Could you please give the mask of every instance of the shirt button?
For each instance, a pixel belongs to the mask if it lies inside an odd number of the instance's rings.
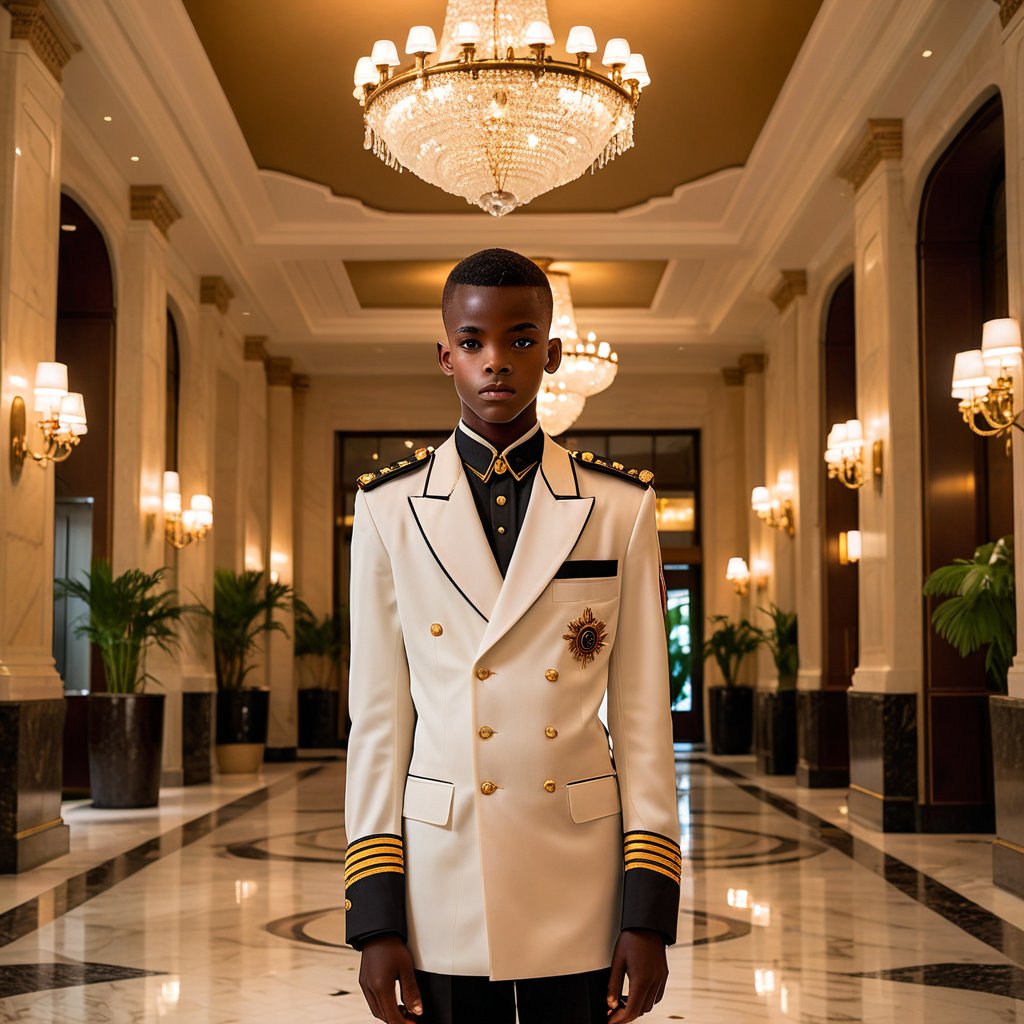
[[[495,500],[497,505],[501,506],[505,505],[507,500],[504,495],[498,495]]]
[[[480,788],[483,795],[488,796],[493,794],[498,788],[496,784],[490,781],[484,781]]]
[[[479,735],[482,739],[486,740],[490,738],[494,735],[494,731],[491,727],[487,726],[482,726],[478,731]]]
[[[550,668],[545,671],[545,678],[549,681],[553,683],[557,681],[559,677],[559,674],[557,670],[553,668]]]
[[[493,674],[491,670],[487,668],[479,668],[476,672],[477,678],[480,680],[486,680]]]
[[[497,529],[497,533],[500,535],[504,535],[506,531],[504,526],[498,526]]]
[[[430,632],[432,636],[437,637],[441,636],[443,633],[443,626],[439,623],[433,623],[430,627]]]
[[[549,738],[557,738],[558,732],[556,728],[552,726],[547,726],[545,729],[545,735]]]
[[[549,779],[544,782],[543,787],[547,792],[551,793],[555,792],[556,788],[556,784],[554,780]]]

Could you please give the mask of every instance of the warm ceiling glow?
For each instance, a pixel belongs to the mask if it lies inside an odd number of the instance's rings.
[[[927,49],[922,52],[922,58],[930,58],[933,54],[933,50]]]
[[[138,162],[140,161],[140,157],[136,155],[132,155],[129,159],[133,162]]]

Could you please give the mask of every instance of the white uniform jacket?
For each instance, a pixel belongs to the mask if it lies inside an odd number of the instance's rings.
[[[521,532],[504,581],[492,556],[453,437],[435,451],[381,476],[357,495],[351,554],[351,730],[348,748],[346,808],[346,912],[348,941],[358,949],[371,935],[395,931],[407,939],[416,967],[434,973],[516,979],[583,972],[607,967],[620,928],[654,928],[674,942],[681,866],[654,490],[616,468],[569,453],[547,437]],[[598,713],[606,697],[611,744]]]

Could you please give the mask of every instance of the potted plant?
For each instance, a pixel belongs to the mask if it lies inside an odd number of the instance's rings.
[[[218,688],[216,715],[216,757],[222,773],[251,773],[259,771],[267,739],[269,700],[269,690],[246,686],[246,678],[254,666],[251,660],[263,635],[272,631],[286,632],[284,625],[274,618],[274,613],[291,608],[292,590],[287,585],[265,579],[264,571],[217,569],[214,574],[213,608],[201,603],[196,609],[209,625],[213,641],[216,679]]]
[[[153,643],[169,653],[178,643],[177,624],[188,609],[178,603],[175,590],[162,589],[166,568],[150,572],[131,568],[115,578],[108,562],[96,559],[84,580],[64,579],[55,580],[57,595],[78,598],[88,607],[88,617],[76,623],[76,632],[88,638],[101,654],[107,692],[91,692],[88,697],[88,755],[93,805],[106,808],[147,807],[158,804],[161,773],[165,695],[145,693],[146,683],[153,678],[146,670],[146,654]]]
[[[758,690],[755,713],[756,751],[759,771],[773,775],[795,774],[797,754],[796,727],[796,681],[798,666],[797,616],[795,612],[785,612],[773,603],[766,609],[757,609],[771,619],[772,625],[767,629],[754,627],[759,639],[770,651],[777,671],[778,685],[777,690]]]
[[[736,624],[727,616],[720,615],[709,618],[714,628],[704,645],[703,659],[713,658],[720,669],[725,685],[709,687],[712,754],[744,754],[749,751],[752,738],[753,710],[752,689],[739,685],[738,678],[743,661],[761,642],[755,629],[745,619]]]
[[[689,607],[681,603],[669,607],[666,612],[666,630],[669,668],[669,704],[672,709],[673,740],[679,742],[686,740],[684,721],[686,713],[674,710],[675,706],[687,693],[688,689],[694,685],[693,674],[693,660],[689,629]]]
[[[340,695],[338,669],[342,654],[341,619],[338,613],[317,618],[305,602],[295,600],[295,655],[301,664],[298,697],[298,744],[300,748],[335,748],[339,746],[339,715]]]

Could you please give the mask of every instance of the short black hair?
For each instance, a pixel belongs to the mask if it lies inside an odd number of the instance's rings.
[[[478,287],[532,287],[538,292],[549,316],[553,310],[553,299],[550,284],[545,273],[536,263],[516,252],[502,248],[489,248],[475,253],[460,261],[448,275],[442,295],[442,317],[446,319],[456,287],[463,285]]]

